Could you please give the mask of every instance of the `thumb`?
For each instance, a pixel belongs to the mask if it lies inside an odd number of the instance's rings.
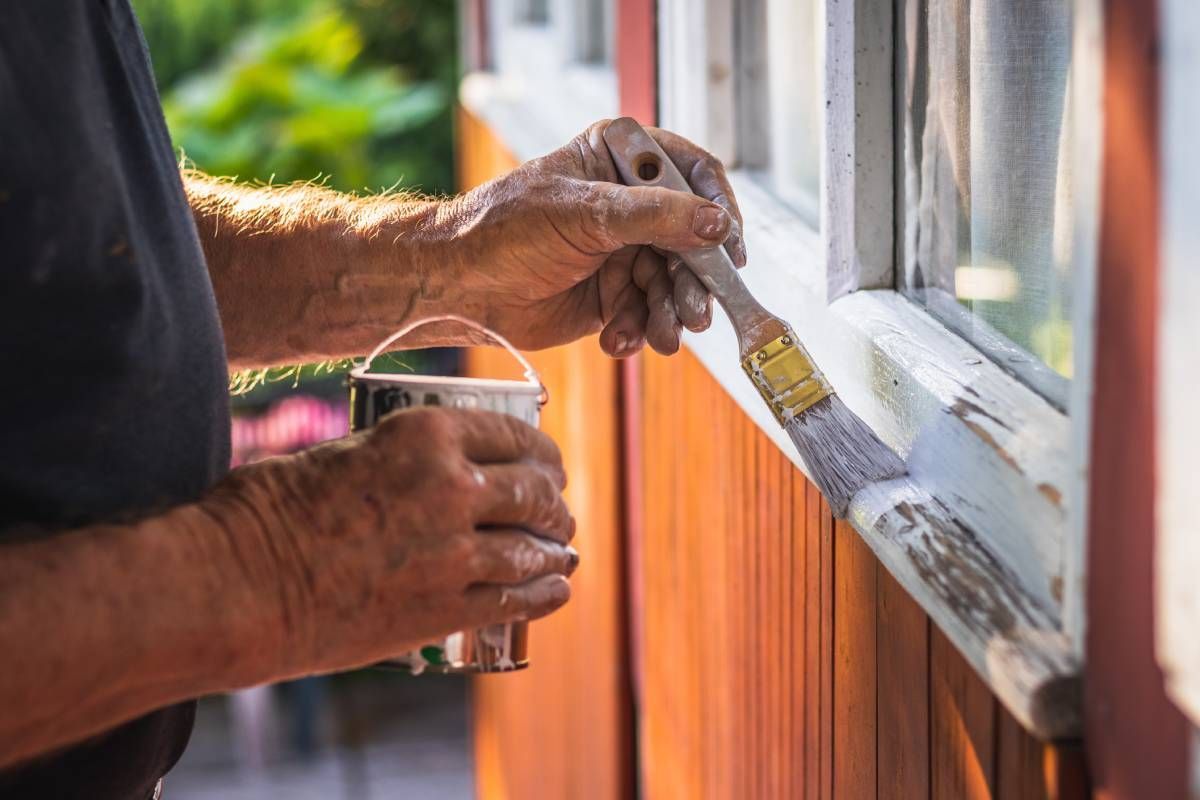
[[[683,251],[716,246],[722,243],[732,231],[732,219],[721,206],[692,194],[659,187],[628,187],[616,184],[600,184],[596,219],[603,229],[600,233],[614,244],[614,249],[628,245],[651,245],[667,251]]]

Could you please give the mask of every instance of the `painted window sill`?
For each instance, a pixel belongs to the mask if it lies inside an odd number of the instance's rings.
[[[1081,597],[1081,589],[1064,581],[1070,478],[1070,419],[914,305],[892,291],[859,291],[827,304],[823,241],[802,218],[767,192],[754,175],[734,173],[733,180],[745,218],[751,265],[743,274],[752,291],[792,324],[847,404],[908,461],[909,476],[862,490],[851,504],[850,521],[888,569],[949,637],[1008,709],[1028,730],[1043,739],[1065,739],[1080,735],[1079,647],[1064,630],[1064,599]],[[549,153],[595,119],[614,113],[519,91],[494,75],[474,74],[463,80],[459,100],[498,134],[518,159]],[[710,332],[685,335],[685,343],[760,428],[802,469],[794,448],[740,369],[733,332],[719,312]],[[543,121],[536,115],[572,106],[575,116]],[[559,81],[558,96],[569,93],[568,81]]]
[[[1080,723],[1079,658],[1063,624],[1063,542],[1066,534],[1070,427],[1068,418],[898,293],[880,290],[856,292],[827,304],[820,237],[794,213],[774,199],[752,175],[734,173],[733,180],[745,218],[751,265],[743,274],[752,291],[793,326],[847,404],[908,461],[909,476],[869,487],[854,497],[848,518],[877,556],[970,661],[996,695],[1026,728],[1045,740],[1078,736]],[[793,446],[739,368],[734,334],[720,313],[708,333],[686,336],[686,343],[742,408],[803,471]]]

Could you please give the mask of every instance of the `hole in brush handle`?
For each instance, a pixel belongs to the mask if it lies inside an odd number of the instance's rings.
[[[658,182],[661,178],[663,173],[661,160],[655,153],[645,152],[638,155],[634,162],[634,172],[641,181],[646,184],[652,184]]]

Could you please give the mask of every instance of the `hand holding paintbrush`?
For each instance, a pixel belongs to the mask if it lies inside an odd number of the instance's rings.
[[[905,465],[862,420],[843,404],[786,322],[771,314],[749,293],[724,249],[718,247],[677,254],[720,303],[737,332],[741,365],[797,448],[812,478],[837,517],[844,517],[851,497],[867,484],[904,475]],[[692,193],[691,187],[655,140],[631,117],[614,120],[602,134],[622,179],[629,186],[659,186]]]

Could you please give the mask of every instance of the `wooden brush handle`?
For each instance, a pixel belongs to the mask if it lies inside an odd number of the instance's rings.
[[[769,313],[750,293],[723,246],[677,253],[719,302],[731,321],[738,335],[741,357],[745,357],[782,335],[787,329],[786,323]],[[610,122],[603,135],[617,169],[627,186],[657,186],[683,192],[694,193],[691,187],[675,165],[654,139],[632,118],[624,117]]]

